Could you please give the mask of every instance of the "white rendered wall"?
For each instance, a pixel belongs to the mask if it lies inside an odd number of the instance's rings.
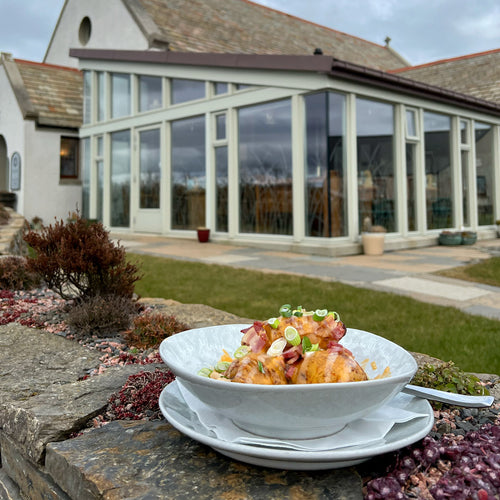
[[[44,62],[58,65],[78,67],[78,59],[69,57],[69,49],[74,48],[97,49],[143,50],[149,49],[147,40],[121,0],[68,0],[60,18],[46,53]],[[79,29],[82,19],[87,16],[91,22],[91,34],[88,43],[83,46],[79,39]]]

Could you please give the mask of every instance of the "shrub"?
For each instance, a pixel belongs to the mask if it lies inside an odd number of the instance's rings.
[[[7,290],[29,290],[40,285],[41,279],[39,275],[28,269],[26,258],[18,256],[9,256],[0,258],[0,289]]]
[[[149,348],[155,348],[159,346],[162,340],[176,333],[189,329],[189,326],[179,321],[173,316],[166,315],[156,311],[147,312],[134,318],[133,323],[133,328],[124,332],[124,337],[128,344],[137,347],[146,349]]]
[[[69,310],[67,321],[68,325],[74,329],[77,337],[95,335],[98,337],[105,337],[112,336],[130,327],[131,319],[136,313],[135,303],[130,298],[116,295],[98,296],[92,297],[76,305]]]
[[[62,298],[83,301],[91,297],[115,295],[131,297],[134,290],[134,283],[140,278],[135,265],[126,262],[125,249],[111,241],[108,233],[100,222],[90,223],[76,214],[66,224],[61,220],[47,227],[43,226],[39,232],[30,230],[23,238],[33,250],[34,257],[28,257],[28,265],[31,270],[41,275],[48,287],[57,292]]]

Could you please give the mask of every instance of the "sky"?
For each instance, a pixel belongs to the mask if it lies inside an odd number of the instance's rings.
[[[384,46],[386,36],[391,38],[390,46],[413,65],[500,48],[500,0],[256,0],[261,4],[358,37]],[[42,61],[63,4],[65,0],[0,0],[0,51],[12,53],[15,58]],[[225,0],[219,0],[222,6]]]

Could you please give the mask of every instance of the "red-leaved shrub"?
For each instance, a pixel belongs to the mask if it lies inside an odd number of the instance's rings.
[[[28,269],[26,258],[19,256],[8,256],[0,258],[0,289],[5,290],[29,290],[40,285],[41,279],[39,275]]]

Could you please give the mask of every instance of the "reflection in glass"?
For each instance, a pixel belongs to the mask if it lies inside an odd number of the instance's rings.
[[[460,130],[461,144],[464,145],[468,145],[469,143],[469,126],[470,122],[461,119],[460,124]]]
[[[90,149],[90,138],[86,138],[82,139],[81,159],[82,169],[82,217],[86,219],[90,219],[90,166],[91,162]]]
[[[111,133],[111,226],[118,227],[128,227],[130,224],[130,188],[131,174],[130,151],[130,130]]]
[[[394,109],[392,105],[364,99],[357,99],[356,104],[357,147],[358,165],[358,195],[359,227],[362,228],[366,219],[370,220],[372,224],[385,227],[388,232],[394,232],[396,227],[395,212],[395,194],[393,148],[394,120]]]
[[[104,121],[105,119],[106,100],[105,91],[105,72],[98,72],[97,75],[97,121]]]
[[[475,128],[476,176],[478,208],[478,225],[487,225],[494,224],[493,202],[494,194],[493,154],[493,130],[491,126],[486,124],[475,122]]]
[[[224,94],[228,93],[228,83],[220,82],[216,82],[214,85],[214,91],[216,95]]]
[[[215,147],[216,184],[216,231],[223,232],[228,232],[228,167],[227,146]]]
[[[139,78],[139,111],[142,112],[150,110],[157,109],[162,107],[162,81],[161,77],[140,75]]]
[[[130,115],[131,111],[130,77],[128,74],[113,73],[111,77],[111,89],[112,97],[111,95],[112,107],[112,118],[116,118]]]
[[[99,136],[97,139],[97,145],[96,150],[97,154],[96,163],[97,194],[97,205],[96,216],[97,220],[102,222],[103,218],[103,210],[104,188],[104,163],[102,158],[103,154],[103,137]]]
[[[450,155],[450,117],[430,112],[424,112],[424,118],[426,197],[427,229],[434,229],[453,227],[452,215],[453,211],[452,184],[452,175]]]
[[[469,209],[469,172],[468,174],[469,167],[469,163],[470,151],[461,151],[461,160],[462,182],[462,192],[463,214],[463,226],[470,226]]]
[[[205,82],[203,81],[186,79],[171,79],[171,103],[176,104],[193,100],[205,98]]]
[[[205,162],[205,120],[203,116],[185,119],[172,122],[171,131],[172,197],[172,229],[195,229],[199,226],[205,226],[205,199],[206,185]]]
[[[91,122],[91,111],[92,107],[91,98],[91,75],[92,75],[90,71],[84,71],[83,74],[83,123],[86,124]]]
[[[240,232],[251,233],[292,234],[293,228],[291,137],[291,110],[290,99],[243,108],[238,111],[239,149],[240,208]]]
[[[226,138],[226,115],[224,114],[219,114],[221,115],[216,115],[216,140],[222,140]]]
[[[345,208],[345,187],[344,177],[345,155],[345,96],[331,92],[310,95],[305,97],[306,113],[306,140],[307,146],[306,169],[306,236],[328,237],[343,236],[347,235],[347,216]]]
[[[416,144],[412,143],[406,143],[406,167],[407,189],[407,215],[408,231],[416,231],[416,184],[415,180],[416,158]]]
[[[140,200],[139,207],[142,209],[153,209],[160,208],[160,183],[161,179],[160,136],[160,128],[140,132],[139,136],[140,148],[140,164],[139,169],[140,191]]]
[[[409,137],[413,138],[417,137],[416,115],[415,111],[413,110],[406,110],[406,136]]]

